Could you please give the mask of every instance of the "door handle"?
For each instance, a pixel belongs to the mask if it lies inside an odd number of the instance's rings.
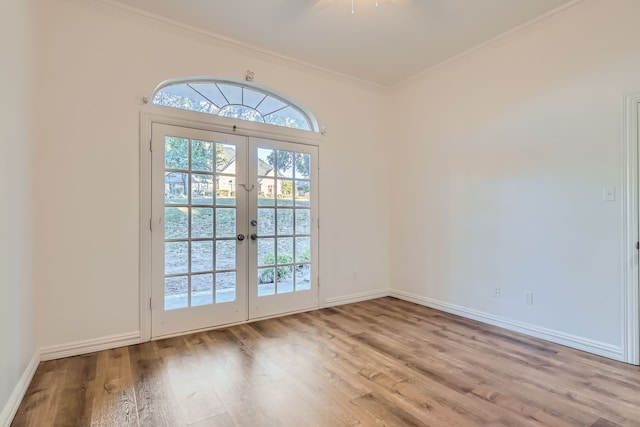
[[[253,241],[257,240],[257,236],[258,237],[256,233],[252,233],[250,236],[251,240],[255,240]]]
[[[245,239],[245,235],[243,234],[238,234],[237,236],[237,240],[242,241]]]

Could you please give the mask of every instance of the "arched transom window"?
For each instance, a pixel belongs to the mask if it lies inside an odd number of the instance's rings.
[[[153,104],[194,111],[243,120],[317,132],[317,123],[312,114],[285,96],[250,82],[228,80],[195,78],[176,80],[163,83],[156,91],[153,98]]]

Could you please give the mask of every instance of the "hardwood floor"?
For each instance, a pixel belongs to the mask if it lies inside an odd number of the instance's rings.
[[[41,363],[13,422],[13,426],[395,426],[640,426],[640,368],[616,362],[392,298],[374,300],[80,356]]]

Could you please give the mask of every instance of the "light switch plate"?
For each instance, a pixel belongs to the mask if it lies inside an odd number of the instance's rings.
[[[604,187],[603,190],[603,201],[615,201],[615,196],[616,191],[615,187]]]

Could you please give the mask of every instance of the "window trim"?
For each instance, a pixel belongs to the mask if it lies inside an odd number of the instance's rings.
[[[160,104],[153,103],[153,100],[159,91],[169,86],[181,84],[200,84],[204,83],[215,84],[224,84],[238,87],[245,88],[263,93],[268,96],[280,101],[297,110],[307,121],[311,129],[309,130],[276,125],[264,122],[263,124],[288,129],[294,129],[308,132],[319,133],[320,129],[314,114],[309,109],[290,97],[280,92],[266,86],[252,82],[225,77],[199,76],[192,77],[168,79],[162,82],[154,89],[151,99],[151,104],[156,106],[170,108],[176,110],[183,110],[183,109]],[[202,114],[206,114],[212,116],[225,117],[215,114],[200,112]],[[230,118],[242,122],[251,122],[246,120]],[[254,109],[247,105],[241,105],[245,108]],[[221,106],[221,110],[227,106]],[[194,110],[184,110],[188,112]],[[227,105],[236,105],[232,103]]]

